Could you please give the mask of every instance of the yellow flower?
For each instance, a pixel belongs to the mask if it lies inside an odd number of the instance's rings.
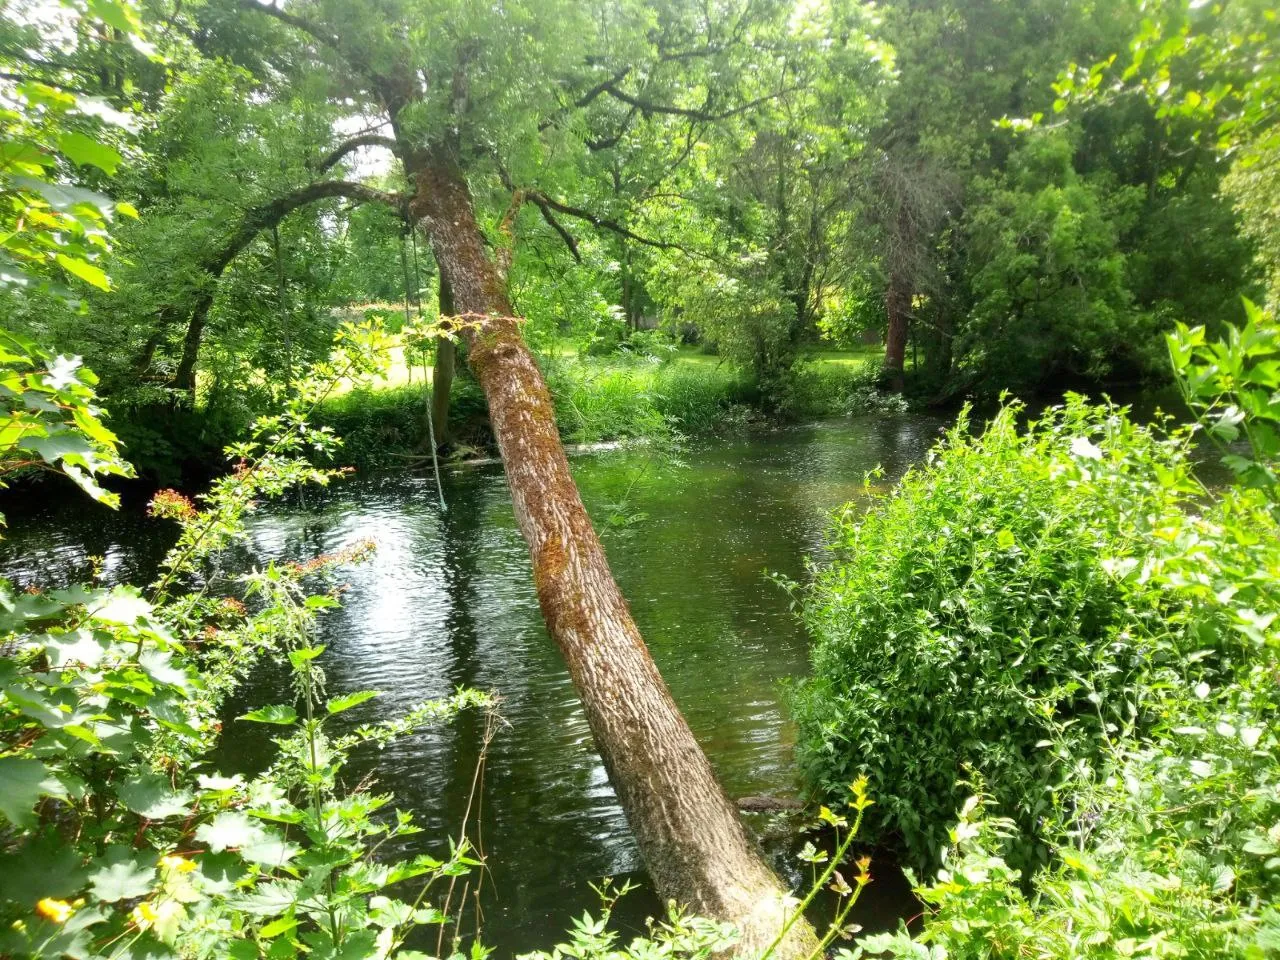
[[[192,861],[186,859],[178,855],[166,855],[160,859],[160,865],[166,869],[175,871],[179,873],[188,873],[196,869],[196,864]]]
[[[53,922],[59,924],[63,923],[75,912],[73,906],[66,901],[49,898],[44,898],[39,901],[36,907],[38,913]]]
[[[152,925],[160,916],[152,904],[148,902],[144,902],[137,905],[130,914],[131,918],[136,925],[141,929],[146,929]]]

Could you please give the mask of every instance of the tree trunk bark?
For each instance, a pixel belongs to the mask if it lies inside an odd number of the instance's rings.
[[[891,277],[885,296],[887,321],[882,382],[887,389],[900,393],[904,388],[904,376],[905,354],[911,305],[911,292],[899,278]]]
[[[435,362],[432,375],[432,405],[430,415],[432,419],[435,439],[438,447],[444,447],[450,443],[449,425],[450,397],[456,362],[456,347],[453,341],[447,337],[436,337]],[[440,277],[439,302],[439,313],[441,317],[454,315],[455,309],[451,290],[448,281],[442,273]]]
[[[547,628],[560,649],[582,702],[597,746],[658,891],[699,914],[734,923],[743,934],[738,953],[757,957],[780,932],[788,915],[787,891],[762,860],[662,679],[629,612],[577,490],[557,431],[550,394],[519,329],[502,283],[486,253],[464,176],[452,160],[425,152],[407,160],[418,190],[410,212],[421,218],[443,275],[448,277],[459,316],[475,325],[467,329],[469,362],[487,397],[491,423],[502,455],[518,524],[530,549],[535,586]],[[779,957],[803,957],[818,945],[811,927],[801,920],[778,950]]]

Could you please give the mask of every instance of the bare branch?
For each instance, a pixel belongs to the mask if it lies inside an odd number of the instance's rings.
[[[563,203],[538,192],[530,191],[527,196],[529,200],[540,206],[544,204],[550,209],[568,216],[587,221],[597,228],[609,231],[641,244],[659,249],[674,250],[690,253],[687,249],[679,244],[657,240],[637,234],[616,221],[609,218],[602,217],[588,210]]]
[[[557,117],[571,109],[580,109],[590,104],[600,96],[607,92],[611,85],[621,82],[631,71],[632,67],[625,67],[606,80],[602,81],[574,99],[571,104],[566,105],[557,111]],[[554,125],[555,119],[551,118],[540,122],[538,129],[540,133]]]

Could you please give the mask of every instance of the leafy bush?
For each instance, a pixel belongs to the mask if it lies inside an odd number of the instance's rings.
[[[990,800],[970,799],[954,829],[936,881],[918,891],[931,910],[922,934],[914,941],[905,931],[865,939],[857,952],[912,958],[986,958],[996,943],[1003,955],[1052,960],[1090,956],[1267,958],[1280,952],[1280,747],[1276,726],[1280,697],[1275,681],[1280,640],[1280,533],[1269,496],[1257,488],[1229,490],[1201,516],[1188,515],[1155,538],[1142,575],[1184,615],[1171,624],[1200,635],[1228,634],[1245,652],[1234,672],[1159,689],[1158,721],[1148,736],[1117,750],[1105,773],[1070,799],[1085,815],[1055,842],[1054,866],[1030,878],[1010,866],[1002,853],[1012,825],[993,814]]]
[[[880,395],[875,385],[879,374],[880,364],[878,358],[869,358],[851,366],[839,363],[801,362],[792,368],[789,378],[782,383],[776,403],[779,413],[792,418],[829,417],[844,415],[854,415],[879,408]]]
[[[897,837],[915,865],[933,865],[947,837],[945,826],[965,799],[966,770],[990,786],[994,807],[1016,825],[1007,855],[1018,868],[1046,862],[1046,841],[1073,816],[1073,793],[1097,777],[1116,742],[1152,724],[1151,691],[1161,684],[1206,676],[1221,668],[1221,657],[1203,655],[1192,667],[1190,650],[1230,646],[1229,638],[1185,638],[1167,621],[1172,612],[1157,588],[1134,572],[1146,560],[1149,540],[1177,521],[1197,486],[1189,475],[1185,438],[1164,439],[1127,421],[1122,410],[1071,400],[1019,433],[1020,406],[1007,405],[976,439],[964,414],[925,468],[914,470],[862,520],[849,509],[835,519],[829,561],[803,599],[804,618],[814,635],[813,676],[795,696],[802,764],[823,793],[833,793],[859,772],[868,775],[880,803],[869,825],[882,838]]]
[[[1247,304],[1248,322],[1219,342],[1208,342],[1203,329],[1180,327],[1168,339],[1175,373],[1185,396],[1237,478],[1236,487],[1205,494],[1153,527],[1135,527],[1133,556],[1111,566],[1128,587],[1160,597],[1170,636],[1185,636],[1196,660],[1213,660],[1213,649],[1233,651],[1214,668],[1170,683],[1148,682],[1147,733],[1116,742],[1099,774],[1059,799],[1076,815],[1053,838],[1052,866],[1031,876],[1011,866],[1005,850],[1019,829],[980,794],[964,802],[934,883],[916,889],[929,908],[924,930],[914,938],[905,931],[866,938],[839,960],[879,955],[932,960],[1014,956],[1045,960],[1093,956],[1213,958],[1231,956],[1260,960],[1280,954],[1280,740],[1275,723],[1280,697],[1275,680],[1280,666],[1280,485],[1276,469],[1277,377],[1280,343],[1274,318]],[[1155,462],[1152,477],[1167,482]]]

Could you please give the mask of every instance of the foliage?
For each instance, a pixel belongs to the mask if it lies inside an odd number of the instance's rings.
[[[1029,139],[1011,161],[1005,173],[992,182],[977,181],[965,228],[971,261],[972,309],[957,339],[957,360],[962,366],[974,368],[988,390],[1033,388],[1066,372],[1102,380],[1115,365],[1142,370],[1145,365],[1124,355],[1156,339],[1147,319],[1133,305],[1119,239],[1138,215],[1143,192],[1134,186],[1105,190],[1076,174],[1071,163],[1073,145],[1068,137],[1047,134]]]
[[[340,737],[327,734],[324,720],[374,695],[364,691],[326,699],[311,637],[317,614],[337,603],[332,593],[311,594],[305,584],[329,567],[358,559],[360,549],[230,580],[214,573],[216,556],[242,531],[243,517],[260,497],[277,496],[300,482],[327,482],[335,472],[316,469],[298,454],[332,449],[332,434],[310,429],[299,411],[331,388],[307,383],[286,413],[259,421],[253,439],[229,449],[237,470],[196,503],[165,490],[152,501],[153,515],[179,522],[180,534],[153,588],[80,586],[21,594],[0,587],[0,625],[6,657],[0,661],[0,815],[4,824],[0,894],[4,953],[46,957],[213,956],[392,955],[416,925],[444,925],[447,917],[425,897],[433,880],[465,873],[474,864],[462,839],[443,860],[423,855],[395,864],[372,860],[374,845],[417,830],[407,815],[379,816],[391,798],[338,788],[338,776],[348,752],[361,744],[378,745],[465,708],[489,704],[485,695],[467,691]],[[228,693],[262,655],[286,657],[294,672],[303,719],[290,703],[253,710],[241,719],[281,727],[280,760],[268,773],[251,780],[220,775],[206,760],[220,731],[220,708]],[[86,424],[99,448],[114,449],[95,418],[87,380],[75,380],[76,364],[65,361],[66,376],[77,383],[64,407],[79,415],[68,432]],[[392,898],[388,888],[412,879],[421,890],[412,904]],[[23,393],[10,389],[5,401],[12,413],[24,412]],[[344,376],[363,356],[356,342],[339,369]],[[63,469],[101,470],[64,455]],[[43,385],[41,373],[23,379]]]
[[[1052,852],[1049,866],[1033,874],[1012,865],[1009,855],[1021,830],[995,795],[998,780],[966,801],[948,837],[936,878],[917,889],[929,909],[928,921],[916,939],[904,931],[864,939],[845,959],[873,955],[923,958],[1017,956],[1056,958],[1091,956],[1267,958],[1280,949],[1280,836],[1280,770],[1277,765],[1275,673],[1280,642],[1280,536],[1275,508],[1275,449],[1241,440],[1224,453],[1238,484],[1186,504],[1154,525],[1133,527],[1131,557],[1108,564],[1122,584],[1158,597],[1164,630],[1198,665],[1160,682],[1160,671],[1147,667],[1146,723],[1113,743],[1098,771],[1062,794],[1053,805],[1061,824],[1048,838]],[[1217,342],[1184,327],[1169,338],[1176,373],[1204,428],[1220,443],[1272,430],[1271,392],[1265,387],[1274,355],[1274,320],[1250,305],[1248,325]],[[1152,479],[1163,484],[1161,465],[1151,463]]]
[[[113,142],[130,118],[103,99],[78,91],[75,86],[33,73],[5,75],[9,86],[0,105],[0,195],[0,286],[21,291],[52,290],[67,300],[76,296],[65,282],[107,289],[110,283],[100,261],[109,248],[108,229],[115,213],[137,216],[130,204],[114,204],[100,193],[68,182],[68,171],[111,176],[124,158]],[[89,23],[105,25],[143,46],[141,25],[131,2],[101,0],[82,13],[70,2],[45,12],[49,16],[66,15],[71,34]],[[6,9],[0,30],[8,40],[29,43],[28,62],[54,59],[54,44],[36,31],[13,24]],[[7,64],[12,53],[3,49],[0,56]]]
[[[1177,382],[1189,407],[1196,412],[1210,438],[1224,449],[1223,462],[1244,485],[1262,490],[1273,499],[1280,499],[1280,480],[1274,467],[1280,458],[1280,329],[1272,316],[1246,300],[1247,321],[1240,327],[1228,327],[1226,339],[1208,343],[1203,326],[1192,329],[1180,324],[1167,338]],[[1238,452],[1232,446],[1243,443],[1246,448]]]
[[[132,467],[120,457],[116,436],[102,423],[103,411],[96,405],[95,374],[84,368],[78,357],[51,356],[31,342],[15,334],[0,330],[0,394],[9,414],[0,432],[0,486],[8,476],[30,470],[45,470],[66,475],[94,499],[114,507],[119,497],[98,485],[98,476],[132,476]]]
[[[1020,406],[1008,405],[974,438],[965,414],[924,468],[913,470],[861,520],[849,508],[835,519],[828,561],[804,596],[804,619],[815,636],[813,677],[796,692],[802,762],[818,787],[829,794],[858,772],[867,774],[881,802],[870,824],[876,838],[898,839],[915,865],[932,865],[945,839],[945,822],[965,797],[957,775],[967,768],[991,787],[995,808],[1017,825],[1007,853],[1019,869],[1045,862],[1045,842],[1073,818],[1070,798],[1101,771],[1115,744],[1151,727],[1154,689],[1220,671],[1235,651],[1229,636],[1190,640],[1165,622],[1175,611],[1144,578],[1127,575],[1144,561],[1146,539],[1177,521],[1198,486],[1191,477],[1184,438],[1163,439],[1129,422],[1120,408],[1090,408],[1077,396],[1019,432]]]

